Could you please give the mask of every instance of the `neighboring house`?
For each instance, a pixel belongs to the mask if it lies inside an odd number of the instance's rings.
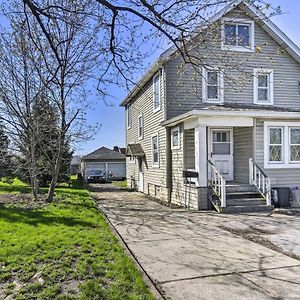
[[[79,166],[81,158],[81,156],[75,155],[74,157],[73,155],[70,165],[70,174],[73,175],[77,175],[79,170]]]
[[[106,174],[106,176],[112,175],[112,179],[122,179],[126,178],[126,154],[122,153],[119,147],[114,147],[114,151],[105,147],[102,147],[81,158],[81,174],[85,181],[90,174],[96,171],[101,171]]]
[[[271,188],[287,188],[300,185],[300,49],[278,28],[253,5],[246,1],[238,1],[226,7],[210,20],[208,27],[204,27],[200,34],[209,36],[208,30],[212,27],[215,33],[213,44],[207,37],[194,46],[203,59],[202,78],[195,76],[187,66],[185,73],[180,73],[181,56],[172,48],[163,53],[160,57],[121,104],[126,108],[127,178],[128,184],[149,195],[170,202],[188,206],[195,209],[209,209],[211,201],[217,210],[246,210],[266,208],[271,209]]]

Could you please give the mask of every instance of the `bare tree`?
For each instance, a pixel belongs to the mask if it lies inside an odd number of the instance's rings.
[[[2,49],[0,63],[5,71],[0,80],[1,92],[2,119],[11,126],[11,134],[14,138],[17,149],[27,149],[26,161],[31,180],[34,196],[38,196],[38,174],[44,170],[38,170],[35,155],[37,147],[43,149],[42,137],[38,135],[40,131],[37,127],[33,112],[33,107],[39,97],[47,97],[55,109],[57,125],[49,128],[49,136],[54,133],[50,130],[57,130],[52,146],[51,157],[49,155],[49,162],[52,178],[47,197],[48,201],[52,202],[61,166],[66,143],[72,137],[81,138],[86,137],[87,132],[84,127],[85,88],[84,81],[93,74],[97,40],[97,26],[92,28],[88,35],[84,34],[89,26],[84,15],[69,15],[65,11],[61,17],[65,22],[60,22],[60,18],[56,18],[47,24],[47,28],[56,39],[56,52],[52,51],[48,41],[44,36],[35,18],[24,13],[19,3],[15,1],[14,12],[19,11],[23,12],[16,14],[6,10],[6,15],[10,22],[11,29],[8,33],[3,32],[1,37]],[[44,150],[45,155],[49,150],[49,143],[48,148]],[[42,126],[43,119],[37,125]]]
[[[38,65],[34,66],[30,63],[30,55],[37,55],[34,60],[38,63],[39,57],[26,37],[25,31],[26,25],[24,22],[14,26],[9,34],[5,32],[1,31],[0,50],[0,63],[2,74],[0,81],[1,96],[0,103],[1,112],[0,117],[5,124],[12,141],[17,149],[23,149],[25,154],[24,164],[31,180],[31,185],[34,197],[38,197],[39,188],[37,179],[38,171],[36,165],[35,148],[37,144],[36,135],[34,131],[32,116],[32,106],[35,99],[40,93],[42,89],[42,85],[35,70]]]

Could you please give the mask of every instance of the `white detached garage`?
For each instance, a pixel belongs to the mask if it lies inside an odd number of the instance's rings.
[[[96,171],[101,171],[107,175],[105,176],[111,175],[113,179],[117,180],[126,178],[126,155],[122,153],[118,150],[112,150],[105,147],[102,147],[98,149],[85,156],[81,160],[81,172],[84,179],[86,182],[88,175]]]

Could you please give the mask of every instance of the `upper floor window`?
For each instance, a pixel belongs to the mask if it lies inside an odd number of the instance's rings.
[[[273,70],[261,69],[254,69],[254,103],[257,104],[268,105],[272,105],[274,101],[273,88]]]
[[[131,105],[128,105],[127,108],[127,127],[128,129],[131,128],[132,118],[132,110]]]
[[[245,51],[254,51],[254,22],[250,20],[234,19],[224,19],[222,29],[222,50]]]
[[[220,70],[216,69],[208,68],[203,68],[202,81],[202,94],[203,102],[222,103],[224,100],[224,86],[223,75]]]
[[[159,145],[158,134],[154,134],[151,139],[152,147],[152,166],[154,166],[158,167],[159,165]]]
[[[180,149],[180,131],[179,127],[176,127],[171,130],[171,149]]]
[[[139,139],[143,139],[144,132],[143,115],[141,114],[138,118],[138,137]]]
[[[153,79],[153,93],[154,101],[153,105],[154,111],[155,112],[159,110],[160,110],[161,101],[160,96],[160,75],[159,73],[155,75]]]

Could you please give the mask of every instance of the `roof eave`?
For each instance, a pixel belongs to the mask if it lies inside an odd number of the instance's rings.
[[[163,122],[162,121],[161,125],[167,127],[172,127],[191,119],[194,119],[202,116],[205,117],[233,117],[231,116],[238,117],[262,118],[291,119],[300,119],[300,112],[295,112],[273,111],[269,111],[257,110],[251,111],[247,110],[243,111],[239,110],[224,111],[208,110],[194,110],[189,112],[188,112],[179,116]]]

